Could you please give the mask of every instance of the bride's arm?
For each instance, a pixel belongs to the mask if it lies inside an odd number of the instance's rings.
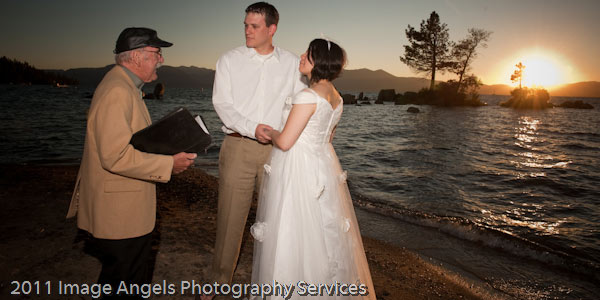
[[[286,123],[282,132],[273,129],[270,134],[273,144],[282,150],[285,151],[289,150],[295,143],[304,129],[310,118],[316,109],[316,104],[295,104],[293,105]]]

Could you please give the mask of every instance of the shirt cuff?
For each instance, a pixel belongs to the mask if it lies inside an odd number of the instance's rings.
[[[256,139],[255,132],[256,134],[256,129],[259,124],[258,122],[248,121],[248,125],[247,128],[251,129],[251,132],[248,132],[248,136],[251,138]]]

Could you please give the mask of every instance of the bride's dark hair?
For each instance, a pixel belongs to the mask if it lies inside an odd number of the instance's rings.
[[[345,66],[346,60],[346,53],[340,46],[333,42],[322,39],[314,39],[309,45],[307,52],[307,58],[314,66],[311,72],[310,82],[315,83],[323,79],[330,81],[332,81],[338,77]]]

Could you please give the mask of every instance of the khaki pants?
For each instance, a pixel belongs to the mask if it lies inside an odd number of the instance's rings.
[[[252,139],[226,136],[221,146],[219,158],[219,191],[218,200],[217,231],[212,270],[213,280],[223,284],[231,284],[233,275],[238,259],[244,230],[252,200],[254,191],[259,191],[264,172],[264,166],[272,149],[272,145],[263,145]]]

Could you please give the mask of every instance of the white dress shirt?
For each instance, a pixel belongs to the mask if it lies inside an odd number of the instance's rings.
[[[292,96],[306,87],[298,68],[299,64],[299,57],[277,46],[269,55],[260,55],[252,48],[242,46],[226,52],[217,62],[213,90],[212,100],[216,111],[224,125],[222,129],[225,134],[236,132],[246,137],[255,138],[255,131],[258,124],[266,124],[278,130],[282,129],[281,119],[286,98]]]

